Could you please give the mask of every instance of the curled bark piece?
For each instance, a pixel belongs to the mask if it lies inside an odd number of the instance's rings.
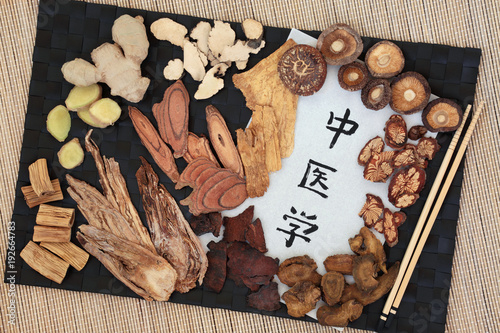
[[[177,278],[175,289],[182,293],[187,292],[196,286],[196,280],[201,284],[207,270],[208,264],[208,260],[201,244],[199,240],[192,230],[174,199],[162,184],[159,184],[159,179],[157,174],[153,170],[151,166],[145,159],[141,157],[142,165],[137,172],[136,176],[152,239],[157,252],[163,257],[173,266],[177,273]]]
[[[154,127],[146,116],[144,116],[136,107],[129,106],[129,114],[135,129],[144,145],[150,153],[153,158],[162,171],[175,183],[177,182],[179,175],[172,153],[169,148],[161,138]]]
[[[161,138],[172,147],[175,159],[183,156],[187,149],[188,128],[189,110],[189,95],[181,80],[179,80],[166,89],[162,102],[154,104],[153,109],[153,114],[158,124],[158,128]]]
[[[113,234],[89,225],[81,225],[77,234],[77,238],[80,243],[88,252],[94,256],[119,280],[137,294],[147,300],[167,301],[174,290],[174,287],[177,276],[176,272],[168,262],[160,256],[145,249],[141,246],[118,237]]]
[[[242,162],[228,128],[224,119],[218,110],[212,105],[208,105],[206,108],[206,115],[208,131],[210,136],[211,142],[223,166],[232,171],[242,178],[244,174]]]
[[[183,157],[186,161],[188,163],[199,157],[205,157],[212,161],[217,167],[221,167],[220,166],[217,160],[210,147],[208,139],[204,136],[199,137],[195,134],[189,131],[187,141],[187,150]]]

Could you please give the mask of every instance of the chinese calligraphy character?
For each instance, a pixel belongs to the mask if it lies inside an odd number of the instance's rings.
[[[357,129],[359,125],[355,122],[349,119],[350,113],[350,109],[346,109],[344,116],[342,118],[338,117],[334,117],[334,113],[330,111],[330,117],[327,124],[326,128],[336,133],[335,134],[330,144],[329,149],[333,148],[338,139],[341,134],[345,134],[349,136],[353,134]],[[339,128],[331,126],[334,120],[340,121],[340,124]],[[345,128],[346,125],[350,125],[350,127],[347,131]]]
[[[306,171],[298,187],[301,187],[309,190],[319,195],[325,199],[329,196],[323,192],[329,189],[329,188],[326,182],[328,180],[327,175],[330,173],[336,172],[337,170],[329,166],[322,164],[310,159],[307,166]]]
[[[285,233],[290,236],[285,243],[286,247],[291,247],[296,237],[300,237],[301,238],[308,243],[312,240],[306,236],[318,230],[318,226],[308,221],[313,221],[317,219],[317,215],[307,215],[303,210],[300,214],[301,218],[286,214],[283,217],[284,220],[292,219],[293,220],[308,226],[308,228],[302,231],[302,234],[295,233],[301,228],[301,225],[291,222],[289,222],[289,226],[293,229],[288,230],[277,228],[277,230]],[[293,215],[297,215],[297,210],[292,206],[290,210]]]

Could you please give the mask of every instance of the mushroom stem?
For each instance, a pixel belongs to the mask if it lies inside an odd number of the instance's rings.
[[[409,89],[404,92],[404,98],[408,101],[413,101],[415,99],[416,95],[415,91],[411,90],[413,89]]]
[[[390,64],[391,60],[391,56],[388,54],[384,54],[379,57],[378,56],[377,62],[378,66],[382,68],[386,67]]]
[[[359,74],[355,72],[352,72],[348,74],[348,78],[350,81],[354,81],[358,80],[359,76]]]
[[[380,98],[383,92],[383,88],[379,86],[376,86],[372,91],[370,96],[371,98],[372,99],[376,101]]]
[[[337,53],[338,53],[344,50],[345,46],[345,42],[341,39],[337,39],[331,44],[330,48],[332,52]]]

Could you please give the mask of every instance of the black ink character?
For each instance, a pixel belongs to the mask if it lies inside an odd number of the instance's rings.
[[[306,236],[318,230],[318,226],[315,224],[306,221],[306,220],[313,221],[317,219],[317,215],[307,215],[303,210],[300,214],[301,218],[285,214],[282,219],[286,220],[291,219],[306,225],[308,228],[302,231],[302,234],[298,234],[295,232],[301,228],[301,225],[289,221],[289,226],[293,229],[289,230],[278,228],[276,229],[289,235],[290,235],[285,244],[288,248],[292,246],[295,239],[295,237],[299,237],[308,243],[312,240]],[[293,215],[297,214],[297,210],[292,206],[290,210]]]
[[[329,149],[333,148],[341,134],[345,134],[349,136],[355,133],[359,125],[353,121],[348,119],[350,115],[350,109],[346,109],[346,111],[343,118],[338,117],[334,117],[334,113],[330,111],[330,117],[327,124],[326,128],[336,133],[335,134],[330,144]],[[340,125],[338,128],[331,126],[334,120],[340,121]],[[350,127],[347,131],[345,128],[346,125],[350,125]]]
[[[298,186],[309,190],[319,195],[325,199],[329,196],[324,192],[330,188],[324,183],[328,180],[327,175],[337,171],[335,168],[325,165],[310,159],[307,166],[306,171],[299,185]],[[312,169],[312,174],[310,173]]]

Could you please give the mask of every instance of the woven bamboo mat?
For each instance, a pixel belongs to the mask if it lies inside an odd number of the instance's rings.
[[[255,0],[251,2],[207,1],[194,0],[190,1],[161,1],[151,4],[140,1],[89,1],[114,5],[233,21],[252,17],[270,26],[289,27],[311,30],[322,30],[335,21],[348,23],[365,36],[417,42],[438,43],[462,47],[479,47],[483,52],[475,101],[485,100],[487,106],[481,117],[466,156],[463,185],[446,329],[451,332],[500,332],[500,274],[498,270],[500,259],[500,193],[500,137],[499,82],[497,73],[500,69],[499,46],[500,27],[498,21],[500,3],[496,1],[468,1],[464,0],[444,1],[337,1],[329,3],[312,0],[269,2]],[[149,302],[137,299],[16,285],[16,299],[17,323],[15,328],[7,323],[7,308],[10,303],[8,284],[0,284],[0,331],[41,332],[63,331],[94,332],[132,332],[167,331],[190,332],[306,332],[335,331],[315,324],[259,315],[169,303]],[[0,59],[1,73],[0,102],[4,110],[0,113],[1,177],[0,200],[0,271],[4,273],[7,243],[7,225],[11,217],[30,77],[38,7],[37,1],[1,0],[0,5]],[[63,5],[68,0],[56,0]]]

